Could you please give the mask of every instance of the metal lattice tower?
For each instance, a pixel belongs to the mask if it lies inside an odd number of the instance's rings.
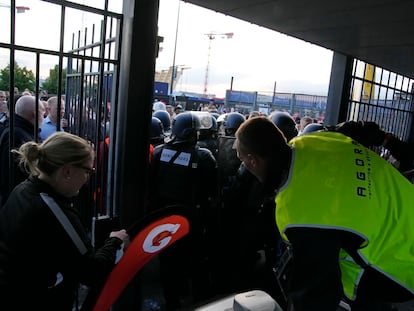
[[[204,96],[207,96],[208,84],[208,80],[210,63],[211,43],[211,41],[217,37],[218,36],[220,36],[220,38],[225,38],[229,39],[233,37],[234,33],[233,32],[223,33],[212,32],[205,34],[208,38],[209,39],[208,52],[207,62],[205,74],[204,87],[203,92]]]

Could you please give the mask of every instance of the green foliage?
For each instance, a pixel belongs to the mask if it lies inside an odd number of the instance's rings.
[[[15,87],[17,87],[21,93],[24,89],[28,89],[34,92],[36,83],[35,77],[33,72],[25,67],[19,67],[17,63],[15,63],[14,78]],[[0,72],[0,90],[10,90],[9,79],[10,81],[10,64],[3,68]]]
[[[49,94],[57,94],[58,92],[58,85],[59,69],[58,65],[55,65],[54,69],[50,69],[50,74],[48,78],[46,78],[41,87],[42,90],[46,90]],[[66,69],[62,69],[62,81],[61,86],[62,94],[66,93],[65,92],[66,71]]]

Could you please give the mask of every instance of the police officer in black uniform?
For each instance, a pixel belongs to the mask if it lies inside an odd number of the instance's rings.
[[[197,112],[201,114],[203,114],[204,119],[208,119],[210,122],[204,126],[200,129],[200,135],[197,144],[200,147],[206,148],[210,150],[215,158],[217,157],[218,151],[218,128],[216,118],[211,113],[207,112]]]
[[[157,118],[162,121],[163,126],[164,135],[168,137],[171,133],[171,122],[170,115],[167,111],[163,110],[156,110],[158,111],[154,111],[152,116]]]
[[[151,190],[150,201],[153,209],[164,209],[177,204],[184,207],[190,222],[190,231],[189,235],[178,241],[160,254],[161,275],[164,285],[164,290],[167,308],[169,310],[188,307],[194,303],[207,298],[211,293],[212,288],[209,279],[210,270],[208,257],[209,247],[209,231],[213,226],[208,221],[215,217],[210,215],[214,210],[212,203],[217,195],[215,184],[217,176],[216,161],[210,150],[197,146],[200,126],[200,119],[193,112],[185,112],[176,116],[172,124],[172,131],[170,140],[166,143],[155,147],[151,165]]]
[[[165,137],[164,131],[164,127],[162,121],[158,118],[153,116],[151,120],[150,131],[150,142],[154,147],[164,143]]]

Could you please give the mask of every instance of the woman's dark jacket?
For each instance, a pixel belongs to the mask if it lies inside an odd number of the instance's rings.
[[[14,189],[5,205],[0,211],[0,310],[72,310],[74,295],[79,283],[90,286],[102,285],[114,265],[116,253],[123,242],[117,238],[108,238],[103,247],[95,251],[89,241],[88,235],[76,209],[71,206],[71,201],[55,193],[50,186],[34,177],[30,177]],[[89,250],[82,256],[66,231],[40,196],[40,192],[45,192],[54,199],[67,217]],[[59,281],[59,275],[63,276],[63,280]]]

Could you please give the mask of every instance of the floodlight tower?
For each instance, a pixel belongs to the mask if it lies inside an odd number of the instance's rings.
[[[207,96],[208,82],[209,69],[210,65],[210,60],[211,44],[212,40],[218,37],[222,39],[227,38],[225,39],[230,39],[233,37],[234,33],[233,32],[223,33],[211,32],[204,35],[208,36],[207,37],[209,41],[208,50],[208,54],[206,70],[205,75],[204,88],[203,93],[205,97]]]

